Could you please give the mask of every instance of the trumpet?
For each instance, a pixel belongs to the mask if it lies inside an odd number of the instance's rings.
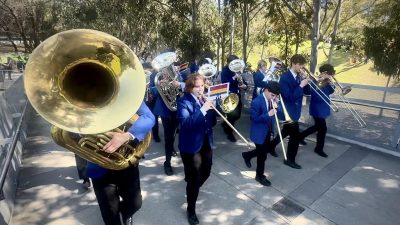
[[[227,119],[214,105],[215,104],[211,103],[211,108],[215,110],[218,114],[232,129],[247,145],[249,148],[250,150],[252,147],[251,145],[240,133]],[[198,95],[200,96],[199,99],[201,99],[202,102],[204,102],[208,101],[208,99],[204,94],[199,92]],[[232,112],[235,107],[236,109],[237,104],[236,102],[236,106],[232,109]],[[225,98],[225,99],[229,97],[229,96]],[[230,112],[226,112],[224,113],[228,113]],[[235,95],[234,93],[233,95]],[[229,107],[231,108],[233,107]]]

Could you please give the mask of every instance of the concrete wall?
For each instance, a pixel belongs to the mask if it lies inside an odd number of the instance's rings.
[[[11,139],[21,116],[26,100],[23,87],[22,75],[4,92],[0,92],[0,170],[4,170],[5,159],[7,154]],[[22,147],[26,136],[26,122],[23,123],[19,141],[16,146],[12,161],[9,168],[3,191],[4,200],[0,200],[0,225],[4,225],[8,224],[12,216],[14,201],[16,193],[19,170],[21,166]],[[29,118],[29,110],[27,110],[27,114],[25,118]]]

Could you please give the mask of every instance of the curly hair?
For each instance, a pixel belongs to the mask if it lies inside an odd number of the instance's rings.
[[[198,73],[194,73],[190,75],[189,75],[186,81],[185,82],[185,88],[184,92],[187,93],[191,93],[195,85],[196,80],[201,79],[205,84],[205,77],[201,75]]]

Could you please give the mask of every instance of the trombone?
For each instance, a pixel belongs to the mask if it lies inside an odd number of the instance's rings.
[[[287,160],[286,151],[283,140],[279,123],[279,120],[277,114],[277,108],[278,108],[275,101],[271,100],[270,99],[272,107],[275,111],[274,116],[278,132],[278,136],[279,136],[283,154],[285,160]],[[285,121],[283,121],[283,124],[287,124],[293,122],[290,117],[287,111],[281,96],[280,94],[279,96],[282,101],[281,102],[281,106],[285,117]]]
[[[334,112],[338,112],[338,107],[334,102],[330,102],[326,99],[329,99],[329,96],[328,96],[323,92],[318,84],[313,81],[314,78],[317,82],[319,80],[319,78],[310,72],[310,71],[303,67],[302,70],[302,75],[303,79],[307,79],[308,78],[310,79],[309,83],[309,87],[328,105]],[[311,79],[312,77],[313,79]]]
[[[224,113],[228,113],[232,111],[237,107],[239,100],[238,96],[235,94],[232,93],[223,99],[220,105],[221,105],[221,109],[223,109]],[[218,114],[232,129],[247,145],[249,148],[250,150],[252,147],[251,145],[240,133],[227,119],[214,105],[215,104],[211,104],[211,106]],[[199,94],[203,100],[206,100],[207,98],[204,94],[200,93]]]
[[[349,86],[343,87],[337,80],[334,76],[331,76],[330,81],[329,83],[335,87],[335,93],[338,98],[345,107],[349,110],[352,115],[357,121],[359,123],[360,127],[364,128],[366,127],[366,123],[361,116],[359,112],[358,113],[345,95],[349,93],[352,89],[351,86]]]

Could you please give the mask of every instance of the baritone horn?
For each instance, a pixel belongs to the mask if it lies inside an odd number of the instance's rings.
[[[154,58],[151,64],[154,69],[158,71],[154,79],[155,86],[163,101],[169,110],[173,111],[177,111],[177,104],[176,99],[179,94],[179,87],[176,87],[174,83],[178,80],[178,74],[177,70],[174,65],[177,60],[177,55],[173,52],[166,52],[161,54]]]
[[[239,98],[237,94],[232,93],[227,96],[223,98],[217,98],[217,102],[220,106],[221,110],[225,113],[229,113],[233,111],[238,105],[239,101]],[[209,79],[210,79],[217,74],[217,67],[210,63],[205,64],[201,65],[198,71],[199,74],[205,77],[207,83],[210,83]]]
[[[136,146],[124,144],[115,153],[106,153],[101,149],[110,139],[107,134],[108,131],[125,132],[125,128],[129,128],[138,117],[136,113],[143,101],[146,86],[146,82],[143,68],[139,60],[129,47],[115,37],[99,31],[84,29],[64,31],[54,35],[42,42],[32,53],[27,63],[24,78],[24,84],[27,97],[35,110],[52,125],[51,134],[55,142],[65,148],[75,153],[83,158],[108,169],[119,170],[138,164],[139,160],[144,154],[151,141],[151,131],[146,135],[145,139]]]

